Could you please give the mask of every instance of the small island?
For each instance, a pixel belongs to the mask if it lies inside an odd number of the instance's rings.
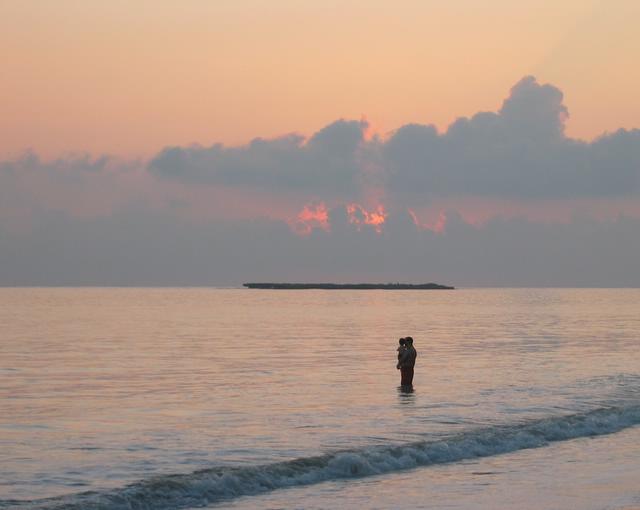
[[[434,283],[415,284],[389,283],[384,284],[376,283],[343,284],[327,283],[244,283],[243,286],[252,289],[273,289],[296,290],[316,289],[331,290],[373,290],[377,289],[388,290],[454,290],[456,287],[442,285]]]

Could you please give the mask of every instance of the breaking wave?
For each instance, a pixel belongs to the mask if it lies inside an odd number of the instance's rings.
[[[471,430],[442,439],[401,444],[369,447],[355,450],[339,451],[322,455],[269,464],[235,467],[217,467],[184,474],[160,476],[137,482],[118,489],[95,492],[86,492],[68,496],[27,501],[0,501],[0,508],[44,510],[119,510],[176,509],[209,505],[242,496],[259,494],[282,488],[313,484],[325,481],[360,477],[388,473],[417,467],[456,462],[467,459],[492,456],[524,449],[542,447],[554,442],[613,433],[640,424],[640,404],[620,407],[606,407],[584,413],[527,421],[516,424]]]

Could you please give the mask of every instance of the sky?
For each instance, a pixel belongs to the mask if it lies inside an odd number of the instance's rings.
[[[436,281],[462,286],[640,286],[640,85],[640,36],[636,29],[640,3],[629,0],[504,1],[258,0],[17,1],[1,0],[0,15],[0,285],[237,285],[245,281]]]

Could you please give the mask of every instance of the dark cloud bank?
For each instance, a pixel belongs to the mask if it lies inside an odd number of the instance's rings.
[[[470,118],[457,119],[442,135],[431,125],[409,124],[400,128],[384,141],[376,138],[364,143],[365,122],[340,120],[326,127],[307,140],[294,135],[272,140],[256,139],[247,146],[227,148],[221,145],[205,148],[166,148],[150,162],[151,171],[166,178],[189,182],[256,188],[274,191],[290,189],[325,199],[335,196],[356,198],[368,165],[385,168],[379,177],[389,192],[411,202],[423,202],[430,197],[443,197],[455,195],[526,199],[550,199],[625,196],[638,193],[640,185],[640,130],[620,130],[589,143],[568,138],[564,134],[564,123],[568,115],[561,91],[550,85],[539,85],[533,77],[526,77],[516,84],[498,112],[481,112]]]
[[[145,166],[77,156],[46,163],[31,155],[0,164],[0,285],[235,285],[245,281],[437,281],[456,285],[567,286],[640,286],[640,219],[622,216],[608,221],[578,217],[569,223],[541,224],[521,218],[496,218],[477,228],[464,222],[455,211],[449,211],[445,231],[438,233],[416,227],[406,208],[426,206],[433,200],[453,197],[515,200],[534,204],[573,199],[640,200],[640,130],[621,130],[586,143],[564,135],[564,122],[568,115],[559,90],[528,77],[516,84],[498,112],[484,112],[455,121],[443,134],[429,125],[407,124],[385,138],[366,136],[367,122],[338,120],[307,139],[295,134],[271,140],[256,139],[246,146],[178,147],[164,149]],[[202,222],[180,215],[169,200],[158,206],[158,198],[173,182],[185,187],[258,192],[279,201],[292,194],[330,203],[330,232],[317,227],[304,237],[283,220],[234,220],[221,214]],[[343,204],[365,200],[373,189],[382,194],[389,214],[381,233],[370,226],[350,223]],[[77,202],[96,207],[92,215],[81,215],[70,205]],[[143,183],[138,190],[132,175],[142,176]]]
[[[270,221],[218,222],[200,226],[178,220],[174,217],[129,210],[102,219],[81,221],[64,215],[49,215],[29,236],[21,237],[1,232],[0,281],[6,285],[232,285],[247,281],[436,281],[458,285],[541,286],[639,286],[640,221],[624,218],[608,224],[582,219],[568,225],[541,225],[521,219],[491,221],[483,228],[473,228],[454,216],[443,234],[417,230],[409,218],[396,217],[394,226],[379,234],[369,227],[359,231],[351,224],[343,223],[330,234],[317,229],[309,237],[298,237],[286,224]]]

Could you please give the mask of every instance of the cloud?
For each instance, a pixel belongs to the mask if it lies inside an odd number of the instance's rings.
[[[358,151],[364,140],[365,122],[338,120],[317,132],[307,140],[299,135],[289,135],[270,140],[258,138],[244,146],[232,147],[217,145],[210,147],[172,147],[163,150],[150,161],[149,168],[152,173],[167,178],[196,184],[229,186],[271,192],[286,190],[304,193],[310,195],[343,196],[354,196],[358,191],[357,187],[360,168],[357,158]]]
[[[477,113],[471,117],[456,119],[443,134],[432,125],[406,124],[385,137],[367,136],[368,123],[363,120],[337,120],[309,137],[292,134],[269,140],[258,138],[246,145],[228,147],[218,144],[208,147],[167,147],[147,162],[124,162],[112,157],[92,158],[86,155],[75,155],[42,162],[33,152],[0,164],[0,176],[6,202],[15,201],[20,194],[37,197],[36,205],[48,204],[56,196],[62,209],[76,202],[76,209],[109,209],[131,195],[131,189],[166,195],[173,186],[174,200],[188,201],[207,192],[222,204],[225,193],[246,194],[245,202],[295,202],[299,212],[307,202],[324,202],[332,206],[342,203],[364,203],[367,207],[410,208],[453,197],[531,201],[637,197],[640,190],[640,130],[620,130],[587,142],[566,137],[563,128],[568,115],[561,90],[551,85],[541,85],[532,77],[525,77],[514,86],[498,111]]]
[[[562,139],[564,133],[564,123],[569,114],[567,109],[562,102],[563,94],[559,89],[549,84],[539,85],[534,77],[528,76],[519,81],[511,90],[510,96],[505,100],[499,113],[505,128],[511,133],[521,137],[542,142]]]
[[[134,201],[139,201],[148,188],[148,174],[141,163],[134,161],[122,161],[115,157],[103,156],[94,158],[84,154],[71,155],[48,161],[43,161],[34,153],[29,151],[12,160],[0,162],[0,223],[12,223],[17,228],[23,227],[50,213],[64,211],[78,216],[87,217],[111,214],[122,205]]]
[[[456,120],[442,133],[430,125],[406,124],[387,136],[370,136],[367,121],[338,120],[308,137],[293,134],[269,140],[257,138],[245,146],[167,147],[148,162],[74,154],[46,162],[32,152],[0,163],[0,284],[188,285],[237,284],[245,280],[434,281],[464,285],[512,285],[640,286],[640,130],[619,130],[589,142],[567,138],[563,128],[568,115],[561,91],[527,76],[515,85],[499,110]],[[521,211],[568,209],[564,223],[486,213],[483,222],[471,223],[462,205],[484,203],[521,204]],[[576,204],[596,206],[614,211],[595,220],[571,209]],[[439,204],[431,218],[423,217],[430,204]],[[628,216],[615,217],[626,202]]]
[[[384,146],[385,164],[390,176],[388,183],[390,191],[416,199],[415,195],[425,194],[431,197],[464,196],[535,200],[554,200],[572,198],[617,197],[636,195],[640,190],[640,130],[624,131],[604,135],[591,143],[567,138],[564,134],[564,123],[568,115],[560,90],[550,85],[539,85],[533,77],[525,77],[514,86],[498,112],[480,112],[469,118],[458,119],[440,136],[432,126],[408,125],[398,129]]]
[[[133,207],[106,217],[84,219],[56,212],[43,218],[39,228],[19,235],[0,227],[0,285],[238,285],[245,281],[412,281],[435,281],[463,286],[640,286],[640,219],[621,217],[613,221],[603,222],[579,218],[568,224],[540,224],[521,218],[492,220],[480,227],[468,224],[454,212],[448,212],[445,227],[441,233],[418,229],[406,215],[389,216],[387,229],[378,234],[373,227],[360,228],[349,222],[345,208],[330,211],[335,226],[331,233],[317,227],[307,236],[296,235],[285,222],[273,220],[223,220],[200,224],[182,220],[169,212],[154,213]]]
[[[563,129],[569,114],[560,89],[548,84],[539,84],[534,77],[527,76],[515,84],[498,112],[479,112],[471,117],[457,119],[441,134],[431,125],[409,124],[401,127],[384,139],[364,136],[369,124],[364,121],[337,120],[308,138],[298,135],[289,135],[269,140],[257,139],[245,146],[173,147],[163,150],[150,161],[149,170],[155,175],[185,183],[213,186],[223,186],[275,194],[287,191],[297,192],[317,201],[358,200],[371,194],[371,188],[383,189],[388,200],[396,202],[423,203],[431,199],[458,196],[535,200],[632,196],[640,192],[640,130],[620,131],[604,135],[591,143],[566,137]]]

